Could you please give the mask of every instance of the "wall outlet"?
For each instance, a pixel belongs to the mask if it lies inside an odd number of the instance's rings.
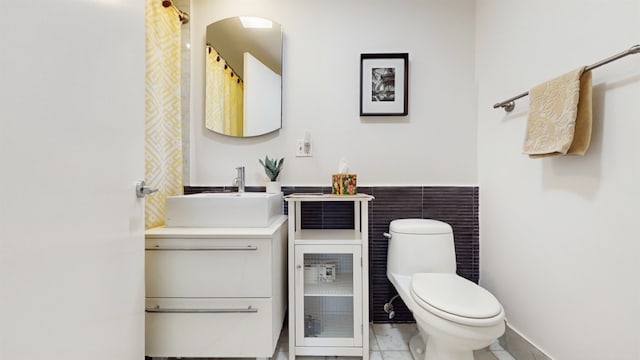
[[[306,144],[304,139],[297,139],[296,142],[296,157],[311,157],[312,155],[311,149],[311,145],[310,141],[306,142]]]

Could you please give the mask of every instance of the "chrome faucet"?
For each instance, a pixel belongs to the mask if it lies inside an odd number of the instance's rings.
[[[237,172],[237,176],[233,181],[233,186],[237,186],[238,188],[238,192],[245,192],[245,167],[243,166],[238,166],[240,167],[236,167]]]

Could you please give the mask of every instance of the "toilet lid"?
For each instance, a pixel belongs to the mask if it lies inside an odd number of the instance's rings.
[[[449,320],[467,325],[476,325],[480,326],[494,323],[504,317],[502,306],[494,296],[486,290],[472,282],[455,274],[447,273],[419,273],[413,275],[411,283],[411,294],[416,303],[434,314]]]
[[[452,233],[452,227],[447,223],[441,221],[430,219],[397,219],[392,221],[391,222],[389,228],[390,232],[408,234],[448,234]]]

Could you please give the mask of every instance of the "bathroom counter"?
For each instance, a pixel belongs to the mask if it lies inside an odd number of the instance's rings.
[[[287,215],[282,215],[268,227],[257,227],[253,228],[245,227],[244,228],[234,227],[225,228],[221,227],[216,228],[196,227],[169,227],[163,226],[146,230],[145,235],[147,239],[170,238],[217,238],[221,237],[228,238],[259,238],[270,237],[279,230],[282,225],[287,219]]]

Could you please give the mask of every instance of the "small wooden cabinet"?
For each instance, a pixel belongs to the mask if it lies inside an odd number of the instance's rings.
[[[288,256],[289,260],[289,359],[295,360],[295,356],[362,356],[363,360],[368,360],[369,352],[368,333],[368,203],[374,197],[364,194],[346,196],[328,195],[294,194],[284,197],[288,204],[289,226]],[[354,214],[354,229],[330,229],[314,230],[302,228],[302,207],[304,202],[323,202],[326,201],[353,202]]]

